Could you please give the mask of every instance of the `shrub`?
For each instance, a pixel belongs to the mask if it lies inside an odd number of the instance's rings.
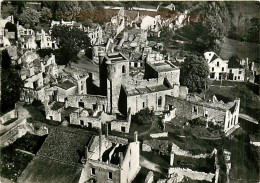
[[[147,108],[140,110],[139,112],[134,115],[132,115],[132,120],[131,118],[132,122],[133,122],[137,124],[147,124],[152,123],[153,119],[154,121],[155,119],[154,113]]]

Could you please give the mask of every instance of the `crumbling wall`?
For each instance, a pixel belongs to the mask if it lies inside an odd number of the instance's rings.
[[[173,109],[165,113],[164,114],[162,119],[162,123],[168,122],[175,118],[176,114],[175,115],[176,111],[176,108]]]
[[[193,102],[185,100],[186,99],[177,98],[170,96],[167,95],[166,98],[166,106],[169,108],[176,108],[176,116],[185,118],[190,120],[193,119],[200,117],[201,118],[207,119],[210,121],[212,121],[218,123],[218,125],[224,125],[226,110],[221,109],[207,106],[202,103],[197,102]]]
[[[3,135],[0,138],[0,147],[2,147],[7,146],[11,144],[19,138],[20,138],[26,134],[28,132],[32,134],[42,136],[48,134],[48,130],[46,127],[42,126],[38,129],[36,130],[32,124],[27,122],[27,120],[22,118],[18,124]]]
[[[85,115],[80,115],[76,112],[70,114],[70,122],[71,124],[80,125],[93,128],[101,129],[101,125],[102,125],[100,118],[96,117],[92,117]]]
[[[155,92],[153,93],[139,94],[141,95],[128,96],[127,99],[127,108],[131,108],[131,114],[134,114],[142,109],[147,108],[148,108],[155,111],[164,111],[165,109],[165,103],[166,101],[165,96],[167,95],[171,95],[174,91],[174,89],[170,89],[168,90]],[[161,97],[161,105],[158,104],[159,97]]]
[[[111,130],[114,131],[126,133],[129,133],[130,127],[129,122],[120,120],[115,120],[111,122]]]
[[[48,120],[52,120],[61,122],[62,121],[61,114],[60,110],[53,110],[50,109],[45,111],[46,113],[46,119]]]
[[[173,168],[169,168],[168,173],[170,175],[174,174],[175,176],[177,173],[177,182],[181,182],[183,180],[184,176],[187,177],[188,177],[193,180],[205,181],[212,182],[212,181],[215,176],[216,175],[212,173],[208,173],[202,172],[194,171],[188,168],[181,168],[175,167],[177,168],[173,167],[175,168],[171,167]]]
[[[107,98],[105,96],[93,95],[72,95],[67,97],[66,106],[69,107],[75,107],[79,108],[79,102],[82,102],[84,104],[84,108],[94,109],[93,108],[95,105],[96,109],[96,110],[100,110],[100,111],[104,109],[106,112],[107,104]]]
[[[149,171],[145,179],[145,183],[153,183],[154,175],[152,171]]]
[[[14,110],[16,109],[12,110],[0,117],[0,123],[3,124],[9,120],[16,118],[17,116],[16,110]]]

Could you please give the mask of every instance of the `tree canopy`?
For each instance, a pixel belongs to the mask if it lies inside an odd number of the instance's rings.
[[[188,41],[189,42],[185,44],[184,47],[186,50],[194,52],[203,53],[207,51],[212,51],[212,50],[216,52],[219,50],[220,46],[220,45],[217,41],[219,38],[219,36],[211,31],[211,28],[209,24],[195,23],[193,23],[180,29],[176,31],[177,35],[176,33],[177,40],[179,36],[180,37],[186,41]]]
[[[208,77],[209,73],[209,69],[208,64],[205,59],[201,56],[193,55],[191,55],[187,56],[181,68],[180,84],[188,87],[190,92],[200,92],[208,85],[209,81]]]
[[[19,17],[19,20],[24,24],[29,24],[31,26],[39,22],[41,15],[41,13],[34,9],[25,9]]]
[[[47,8],[48,7],[43,7],[41,11],[41,15],[40,20],[44,22],[49,22],[52,18],[52,13],[51,9]]]
[[[15,103],[20,100],[20,94],[23,86],[23,82],[20,77],[15,67],[11,65],[11,59],[6,50],[3,50],[3,52],[1,52],[1,62],[2,66],[1,79],[1,111],[4,112],[5,112],[13,108],[14,108]]]
[[[77,60],[77,54],[78,54],[80,50],[86,50],[90,45],[90,40],[88,36],[84,31],[74,27],[71,27],[63,25],[57,25],[59,26],[54,26],[52,29],[52,34],[51,32],[52,39],[56,40],[59,49],[56,54],[57,60],[57,64],[64,65],[65,65],[72,61],[72,62],[76,62]]]
[[[76,1],[58,1],[57,4],[56,14],[56,18],[61,19],[69,20],[73,20],[80,12],[81,11],[81,7],[80,7],[78,2]]]

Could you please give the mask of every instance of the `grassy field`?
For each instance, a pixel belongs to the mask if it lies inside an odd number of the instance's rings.
[[[224,42],[221,47],[221,50],[219,55],[222,59],[227,60],[233,55],[237,55],[242,58],[244,59],[249,58],[249,61],[253,61],[258,62],[260,63],[260,45],[258,44],[253,43],[241,42],[234,40],[226,38],[225,37]]]
[[[247,1],[242,1],[244,2],[229,2],[229,3],[231,6],[232,11],[234,16],[233,15],[232,22],[235,25],[237,25],[238,21],[238,18],[241,13],[243,16],[243,18],[247,18],[250,19],[254,17],[258,17],[259,19],[259,13],[260,3],[251,1],[245,2]]]

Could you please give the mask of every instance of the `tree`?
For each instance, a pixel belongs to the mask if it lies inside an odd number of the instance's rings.
[[[189,51],[200,53],[203,53],[207,51],[213,51],[218,52],[220,48],[220,42],[218,42],[219,36],[211,30],[211,28],[210,24],[194,23],[191,24],[180,29],[176,31],[176,37],[180,37],[186,41],[190,42],[189,44],[185,44],[185,49]]]
[[[190,92],[200,92],[206,87],[204,86],[208,86],[209,82],[208,76],[209,74],[209,69],[208,64],[205,59],[201,56],[195,55],[191,55],[187,57],[186,58],[181,68],[181,74],[180,81],[181,85],[187,86],[188,87]]]
[[[153,120],[155,120],[155,117],[153,112],[148,109],[150,108],[146,108],[144,109],[143,109],[138,112],[134,115],[132,115],[131,121],[137,124],[147,124],[152,123]]]
[[[56,40],[59,49],[57,53],[56,52],[57,59],[57,63],[61,65],[66,65],[72,61],[76,63],[77,57],[78,52],[83,49],[86,50],[90,45],[90,40],[86,33],[85,32],[77,28],[61,25],[57,26],[54,26],[51,33],[52,39]]]
[[[57,4],[56,14],[56,18],[60,19],[71,20],[75,19],[76,16],[80,13],[81,9],[81,7],[80,7],[78,2],[74,1],[69,1],[61,2],[63,1],[58,1]]]
[[[7,22],[5,26],[5,29],[7,29],[9,33],[10,32],[15,32],[15,37],[17,40],[17,29],[16,25],[11,23],[12,22]]]
[[[43,7],[41,11],[41,16],[40,20],[44,22],[49,22],[52,18],[52,13],[51,9],[47,8],[48,7]]]
[[[36,11],[38,10],[32,9],[25,9],[21,15],[20,15],[19,19],[23,24],[27,24],[31,26],[32,26],[38,23],[41,16],[40,12]]]
[[[14,66],[11,65],[11,61],[10,56],[5,55],[8,54],[7,51],[3,53],[1,53],[2,70],[1,75],[1,111],[4,112],[5,112],[13,108],[14,108],[15,103],[20,100],[20,94],[23,86],[23,82],[20,77],[18,73],[18,69],[17,71]]]

